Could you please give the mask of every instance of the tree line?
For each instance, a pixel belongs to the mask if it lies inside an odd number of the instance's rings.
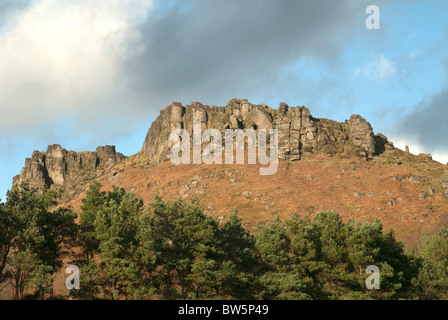
[[[443,228],[434,236],[425,238],[418,254],[413,251],[405,252],[403,243],[396,240],[393,231],[385,232],[379,219],[373,223],[363,223],[352,220],[343,222],[337,212],[323,212],[302,218],[296,214],[283,222],[277,217],[271,223],[257,226],[257,232],[253,234],[243,227],[241,219],[235,210],[224,223],[205,213],[197,200],[187,203],[181,200],[165,201],[156,195],[152,203],[146,206],[136,195],[116,186],[110,191],[101,191],[101,182],[93,181],[82,202],[79,216],[70,208],[55,208],[58,192],[46,189],[40,194],[25,184],[7,193],[7,203],[0,203],[0,292],[8,286],[12,289],[14,299],[40,299],[57,298],[52,294],[55,276],[65,265],[72,264],[80,267],[80,290],[70,290],[70,297],[76,299],[334,299],[448,299],[448,230]],[[378,266],[380,273],[380,289],[367,289],[366,284],[366,268],[370,265]]]

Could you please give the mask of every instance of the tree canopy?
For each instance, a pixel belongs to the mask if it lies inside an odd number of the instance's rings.
[[[393,231],[385,232],[379,219],[372,223],[363,223],[351,220],[344,222],[338,212],[320,212],[313,216],[300,217],[297,213],[283,222],[278,216],[268,224],[258,226],[253,234],[246,229],[237,211],[232,212],[224,222],[205,214],[197,199],[187,203],[181,200],[165,201],[157,195],[147,206],[134,194],[115,186],[110,191],[101,191],[101,182],[93,181],[82,203],[79,219],[72,209],[56,207],[57,192],[45,189],[41,194],[24,184],[9,192],[6,203],[0,203],[0,291],[9,285],[12,289],[14,299],[36,299],[51,298],[55,275],[68,263],[80,266],[80,290],[70,290],[70,297],[77,299],[360,299],[448,299],[448,229],[442,228],[438,234],[425,239],[419,255],[405,252],[403,244],[396,240]],[[379,270],[380,289],[367,289],[367,266],[377,266]]]

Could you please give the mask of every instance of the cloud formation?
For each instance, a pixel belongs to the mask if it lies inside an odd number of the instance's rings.
[[[0,0],[0,27],[6,27],[9,22],[22,10],[29,4],[29,2],[25,0]]]
[[[0,153],[8,154],[8,159],[0,158],[0,179],[6,181],[21,168],[12,167],[35,149],[45,149],[49,143],[60,143],[65,147],[79,150],[95,148],[99,144],[122,144],[118,149],[128,154],[139,150],[146,130],[162,108],[173,101],[180,101],[185,104],[195,101],[223,106],[230,98],[246,98],[255,103],[266,103],[273,107],[281,100],[291,104],[305,104],[312,108],[313,115],[333,118],[341,121],[352,113],[360,113],[371,121],[375,119],[374,128],[383,130],[403,108],[412,109],[417,102],[441,90],[441,96],[430,100],[407,118],[400,117],[403,131],[392,138],[397,141],[399,137],[408,144],[411,136],[419,144],[435,149],[445,149],[444,124],[447,114],[443,106],[447,95],[442,83],[439,64],[429,62],[443,55],[443,43],[438,36],[446,26],[446,1],[430,2],[422,1],[375,1],[382,11],[381,30],[372,31],[365,28],[367,0],[315,0],[311,1],[281,0],[0,0]],[[419,8],[430,8],[431,17],[419,17]]]
[[[384,56],[386,55],[380,55],[375,57],[372,61],[368,62],[363,68],[359,68],[355,70],[355,75],[362,75],[374,79],[383,79],[388,77],[392,77],[396,74],[396,69],[393,63]]]
[[[430,101],[426,103],[422,103],[416,111],[410,114],[400,121],[397,128],[397,136],[404,140],[408,141],[412,144],[416,145],[417,149],[423,152],[431,152],[441,162],[448,162],[448,89],[446,89],[436,96]]]
[[[124,89],[124,79],[119,77],[124,59],[129,58],[131,49],[125,46],[130,38],[139,36],[134,30],[133,20],[139,18],[137,12],[150,10],[151,1],[121,0],[80,1],[76,2],[65,0],[40,0],[33,2],[21,10],[0,34],[0,109],[3,121],[0,130],[0,135],[17,132],[30,127],[38,128],[68,116],[73,116],[81,119],[114,111]]]
[[[247,98],[259,103],[282,96],[288,87],[289,97],[317,94],[309,91],[310,83],[299,75],[284,77],[284,70],[308,59],[330,67],[338,68],[341,52],[351,40],[353,34],[364,29],[366,1],[350,0],[333,1],[325,0],[308,1],[284,0],[280,3],[275,0],[174,0],[168,1],[146,0],[101,0],[97,1],[35,0],[29,4],[18,6],[19,10],[7,28],[0,33],[0,110],[4,124],[0,129],[0,135],[11,134],[33,128],[39,129],[35,134],[44,134],[42,128],[70,117],[74,128],[82,127],[84,132],[100,133],[113,128],[117,134],[131,128],[134,122],[153,117],[163,107],[173,101],[191,102],[196,101],[213,104],[224,104],[231,98]],[[379,76],[388,76],[393,71],[381,59]],[[8,0],[8,7],[12,7],[12,2]]]
[[[139,150],[150,123],[163,107],[173,101],[200,101],[211,104],[224,104],[231,98],[247,98],[256,103],[278,103],[278,99],[287,100],[286,94],[312,97],[318,90],[298,73],[284,77],[284,70],[301,61],[314,61],[315,66],[321,63],[337,66],[340,53],[353,31],[364,28],[365,6],[361,0],[324,1],[268,0],[37,0],[0,0],[0,72],[0,153],[9,155],[0,159],[0,176],[3,190],[10,186],[10,178],[19,172],[24,159],[36,149],[45,150],[48,144],[59,143],[68,148],[78,150],[93,149],[100,144],[121,144],[119,150],[128,154]]]
[[[3,122],[0,128],[0,137],[10,136],[32,130],[34,137],[54,135],[54,128],[63,126],[66,136],[82,131],[83,136],[107,135],[113,129],[113,135],[122,135],[132,129],[136,122],[150,121],[164,106],[173,101],[181,101],[185,104],[196,100],[211,104],[224,104],[231,98],[247,98],[256,103],[266,102],[274,107],[277,99],[302,103],[301,99],[312,102],[313,113],[318,114],[320,106],[316,101],[326,99],[328,105],[352,112],[359,100],[354,91],[353,68],[340,73],[342,53],[357,40],[369,37],[370,42],[380,41],[382,32],[365,31],[365,8],[370,2],[359,0],[322,0],[310,1],[282,0],[228,0],[110,0],[88,1],[54,0],[0,1],[0,12],[9,17],[7,26],[0,29],[0,110]],[[373,59],[369,62],[362,60],[356,73],[379,83],[386,79],[402,77],[401,65],[397,58],[379,51],[369,52]],[[376,4],[383,8],[385,1],[379,0]]]
[[[274,0],[228,0],[224,1],[210,0],[197,0],[193,1],[174,1],[175,5],[161,12],[154,12],[140,29],[141,39],[145,46],[139,57],[128,62],[128,72],[134,79],[133,85],[146,98],[154,101],[158,104],[164,104],[176,99],[184,101],[198,100],[213,103],[224,103],[233,97],[257,97],[268,91],[274,91],[285,85],[278,78],[283,68],[306,57],[312,57],[323,63],[337,64],[340,52],[344,47],[353,31],[364,27],[364,8],[362,1],[328,1],[323,0],[307,1],[284,0],[280,3]]]
[[[409,145],[413,145],[416,150],[414,153],[423,152],[432,154],[434,159],[443,163],[448,163],[448,84],[446,80],[442,83],[434,84],[442,88],[435,94],[427,98],[420,102],[413,112],[409,113],[397,122],[396,130],[395,134],[400,140],[407,141]],[[445,73],[445,79],[448,74],[448,57],[446,54],[441,61],[442,66],[440,71]],[[445,33],[444,42],[448,41],[448,32]]]

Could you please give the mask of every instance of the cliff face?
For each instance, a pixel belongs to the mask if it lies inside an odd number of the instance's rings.
[[[63,195],[69,199],[80,192],[84,191],[85,183],[95,178],[105,170],[117,163],[123,161],[126,157],[116,151],[114,146],[109,146],[99,147],[93,152],[80,152],[68,151],[64,149],[59,145],[50,145],[46,152],[34,151],[31,158],[26,159],[25,164],[20,174],[13,179],[13,188],[18,187],[22,181],[29,181],[31,187],[41,190],[44,183],[48,187],[61,187],[65,191]]]
[[[294,185],[302,183],[304,190],[315,190],[312,194],[290,190],[290,195],[298,195],[288,208],[283,208],[281,212],[295,211],[295,205],[309,198],[309,207],[313,207],[315,202],[321,202],[319,189],[312,189],[315,180],[316,187],[328,186],[327,195],[342,189],[348,191],[328,198],[335,203],[341,199],[340,206],[327,208],[343,211],[354,205],[349,198],[361,198],[366,195],[365,208],[370,208],[372,214],[378,214],[377,208],[383,209],[384,203],[389,203],[389,207],[406,216],[415,209],[419,212],[440,207],[444,210],[448,193],[448,167],[432,160],[430,155],[416,155],[398,149],[382,134],[374,135],[371,125],[359,115],[354,115],[344,122],[313,118],[306,107],[290,107],[283,102],[276,110],[264,105],[254,105],[245,100],[233,99],[226,107],[208,106],[195,101],[186,107],[175,101],[162,111],[149,130],[139,155],[128,158],[117,152],[113,146],[98,147],[94,152],[80,152],[68,151],[57,145],[50,145],[46,152],[35,151],[18,176],[14,177],[13,188],[19,186],[22,181],[29,181],[31,187],[41,190],[44,184],[48,187],[64,189],[60,203],[68,203],[85,191],[89,181],[97,178],[110,187],[113,183],[151,198],[154,193],[185,197],[188,193],[197,197],[218,190],[220,195],[226,189],[240,186],[239,180],[246,176],[248,182],[241,185],[242,189],[231,191],[244,197],[243,202],[254,192],[253,206],[261,201],[260,212],[268,210],[274,201],[266,198],[269,190],[284,190],[287,178]],[[225,139],[224,129],[278,129],[279,158],[296,163],[279,162],[283,169],[266,180],[251,171],[259,168],[240,166],[241,170],[216,169],[218,173],[210,174],[205,168],[202,174],[191,172],[190,166],[176,166],[177,173],[168,173],[167,170],[175,170],[169,161],[154,168],[146,164],[150,158],[157,164],[169,159],[172,145],[170,134],[175,129],[186,129],[192,137],[194,121],[200,121],[203,129],[219,129]],[[400,187],[408,181],[416,188],[404,192]],[[285,197],[281,193],[275,198],[281,203],[286,203],[291,196]],[[197,179],[193,185],[192,177],[214,178],[200,184]],[[256,196],[254,190],[245,190],[250,187],[266,186],[266,190],[260,190]],[[401,209],[397,203],[404,199],[410,203]],[[399,186],[393,191],[388,189],[395,181]],[[220,203],[227,201],[225,196],[216,200]],[[435,202],[430,205],[425,203],[425,198]],[[373,201],[377,194],[382,196],[381,200]],[[328,161],[328,155],[335,155],[333,161]],[[358,167],[366,169],[356,175]],[[290,168],[299,167],[298,171],[290,172]],[[368,182],[364,182],[364,177],[372,177]],[[325,163],[325,169],[321,164],[311,170],[318,163]],[[334,167],[333,171],[327,171],[327,166]],[[232,201],[227,205],[232,206],[236,203]],[[443,198],[438,198],[438,194],[443,194]],[[346,186],[341,187],[343,179]]]
[[[176,101],[163,109],[149,130],[140,153],[158,163],[169,160],[171,148],[175,142],[169,141],[172,130],[180,128],[185,129],[192,135],[194,121],[200,121],[203,129],[219,129],[225,140],[225,129],[278,129],[279,158],[285,160],[300,160],[310,154],[320,154],[331,155],[336,154],[355,155],[364,159],[371,159],[375,154],[383,151],[390,144],[383,135],[374,136],[371,125],[359,115],[354,115],[343,123],[325,119],[318,119],[311,116],[309,109],[302,107],[290,107],[282,102],[277,110],[272,109],[265,105],[254,105],[245,100],[232,99],[226,107],[208,106],[195,101],[185,107]],[[93,152],[80,152],[68,151],[57,145],[50,145],[46,152],[35,151],[30,159],[26,159],[25,165],[20,174],[13,179],[13,188],[19,186],[22,181],[29,181],[31,187],[41,190],[44,183],[48,187],[61,187],[64,191],[62,200],[72,198],[84,190],[87,182],[100,176],[103,172],[126,158],[121,153],[117,153],[114,146],[99,147]]]
[[[279,158],[285,160],[299,160],[306,154],[353,154],[366,159],[372,158],[376,152],[387,143],[387,139],[381,142],[373,133],[371,125],[359,115],[354,115],[344,123],[340,123],[325,119],[316,119],[311,116],[309,109],[303,107],[289,107],[286,103],[281,103],[277,111],[265,105],[254,105],[245,100],[232,99],[226,107],[210,106],[195,102],[185,107],[178,102],[174,102],[162,111],[149,130],[140,153],[145,154],[158,163],[169,159],[171,147],[174,143],[169,140],[172,131],[179,128],[186,129],[192,135],[193,121],[200,121],[203,129],[219,129],[224,134],[225,129],[278,129],[279,135]]]

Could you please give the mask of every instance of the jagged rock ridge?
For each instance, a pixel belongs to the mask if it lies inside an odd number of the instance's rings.
[[[395,148],[383,134],[374,134],[371,125],[359,115],[354,115],[342,123],[326,119],[318,119],[311,116],[309,109],[302,107],[290,107],[282,102],[277,110],[272,109],[265,105],[254,105],[245,100],[232,99],[226,107],[209,106],[194,102],[184,107],[181,103],[175,102],[163,109],[148,131],[143,147],[137,156],[128,158],[117,152],[113,146],[98,147],[95,152],[80,152],[68,151],[57,145],[50,145],[46,152],[35,151],[30,159],[26,159],[25,165],[20,174],[13,179],[13,188],[19,186],[22,181],[29,181],[32,188],[41,189],[44,184],[49,188],[61,187],[64,191],[61,202],[73,199],[84,191],[89,181],[105,176],[114,165],[123,162],[142,161],[144,168],[148,167],[149,158],[158,163],[168,160],[173,143],[169,138],[173,129],[184,128],[192,135],[194,121],[201,121],[203,130],[209,127],[223,131],[227,129],[267,129],[276,128],[279,132],[279,157],[284,160],[294,161],[308,158],[308,155],[315,154],[346,156],[351,159],[354,155],[367,160],[375,158],[373,162],[391,163],[400,166],[404,160],[411,168],[415,163],[424,164],[430,163],[438,168],[434,174],[426,179],[424,183],[431,183],[433,190],[438,190],[448,195],[448,170],[441,168],[427,155],[415,156]],[[120,177],[112,172],[114,181]],[[416,170],[414,174],[420,175],[420,170]]]
[[[279,129],[279,158],[285,160],[300,160],[305,154],[353,154],[370,160],[388,141],[383,135],[375,136],[371,126],[365,119],[358,115],[354,115],[344,123],[323,119],[317,119],[311,116],[309,109],[302,107],[290,107],[285,103],[281,103],[278,110],[272,109],[265,105],[255,105],[250,103],[245,99],[232,99],[226,107],[208,106],[196,101],[185,107],[179,102],[174,102],[161,111],[159,116],[152,125],[148,132],[141,151],[157,163],[162,162],[169,159],[171,147],[175,144],[169,140],[170,134],[175,129],[186,129],[192,135],[193,121],[200,121],[203,129],[217,129],[223,132],[227,129]]]
[[[82,189],[86,182],[95,178],[105,170],[122,161],[126,158],[123,154],[117,153],[114,146],[105,146],[99,147],[93,152],[80,152],[68,151],[64,149],[59,145],[50,145],[46,152],[34,151],[32,157],[26,159],[25,164],[20,174],[13,178],[13,188],[20,186],[21,182],[25,181],[29,182],[30,187],[41,190],[44,184],[48,187],[60,187],[65,190],[64,195],[69,198],[85,190]]]

